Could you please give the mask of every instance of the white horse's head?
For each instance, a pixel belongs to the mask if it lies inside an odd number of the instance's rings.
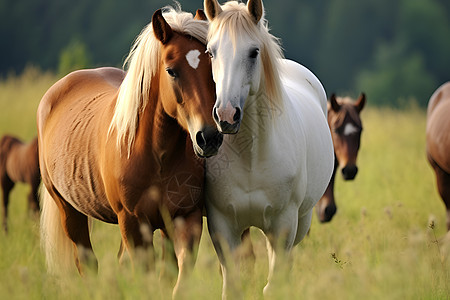
[[[211,57],[213,76],[216,86],[217,99],[212,113],[219,129],[223,133],[237,133],[243,116],[244,105],[247,98],[258,93],[264,84],[264,91],[268,92],[270,102],[270,91],[274,90],[274,79],[266,76],[278,76],[273,64],[273,56],[281,57],[281,52],[276,39],[269,34],[264,17],[263,5],[261,0],[249,0],[247,5],[232,0],[221,7],[216,0],[204,0],[204,6],[207,17],[211,21],[209,29],[207,51]]]

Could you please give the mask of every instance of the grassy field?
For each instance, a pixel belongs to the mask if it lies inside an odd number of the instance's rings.
[[[368,107],[362,114],[364,128],[358,164],[360,171],[354,182],[344,182],[339,175],[335,187],[338,212],[330,224],[321,225],[314,216],[310,235],[294,249],[292,269],[279,283],[275,291],[275,299],[450,299],[450,242],[441,239],[445,234],[445,208],[436,191],[433,174],[425,159],[425,112],[414,107],[401,111]],[[128,265],[120,266],[115,258],[121,238],[117,226],[95,222],[92,237],[95,252],[99,260],[99,275],[88,274],[84,279],[75,274],[63,282],[57,282],[46,274],[44,258],[39,246],[39,219],[27,213],[25,198],[29,188],[18,184],[12,194],[10,207],[9,234],[0,233],[0,296],[4,299],[170,299],[172,281],[165,279],[159,280],[160,261],[156,260],[155,272],[146,272],[137,267],[133,272]],[[11,133],[29,141],[35,134],[35,112],[40,99],[45,92],[57,79],[50,74],[43,74],[29,68],[21,77],[11,76],[0,83],[0,135]],[[185,299],[221,299],[221,281],[217,260],[205,227],[201,242],[196,267],[189,281],[191,287],[184,292]],[[246,299],[261,299],[267,275],[267,260],[264,236],[257,230],[252,230],[256,256],[255,270],[241,274]],[[160,242],[156,233],[156,255],[160,257]]]

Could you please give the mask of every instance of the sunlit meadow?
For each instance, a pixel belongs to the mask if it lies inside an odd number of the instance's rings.
[[[445,238],[445,210],[435,188],[434,175],[425,158],[425,111],[412,105],[404,110],[383,109],[370,107],[370,95],[368,95],[369,107],[362,112],[363,128],[362,143],[358,160],[359,172],[354,182],[344,182],[339,173],[335,188],[338,211],[330,224],[319,224],[314,216],[310,234],[293,251],[291,270],[285,270],[276,283],[275,299],[450,299],[450,240]],[[155,235],[156,264],[153,271],[142,270],[137,263],[134,269],[128,264],[119,265],[116,258],[120,242],[118,226],[95,222],[92,231],[94,250],[99,260],[99,275],[88,274],[83,278],[75,274],[60,282],[46,274],[44,258],[39,245],[39,218],[27,212],[26,202],[27,186],[18,184],[11,195],[9,233],[0,232],[0,296],[6,299],[170,299],[175,267],[169,267],[169,276],[159,278],[161,245],[158,231]],[[56,76],[30,68],[20,77],[12,75],[0,82],[0,135],[10,133],[29,141],[36,133],[35,114],[40,99],[47,89],[57,80]],[[205,226],[194,271],[183,294],[185,299],[221,299],[221,278],[218,262]],[[267,275],[267,260],[264,236],[255,228],[252,233],[256,256],[255,268],[248,270],[244,268],[241,277],[245,299],[261,299]]]

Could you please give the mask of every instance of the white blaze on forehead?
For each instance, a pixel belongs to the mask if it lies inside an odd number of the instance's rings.
[[[353,134],[358,132],[358,128],[354,125],[350,123],[349,123],[345,125],[344,132],[343,134],[346,136]]]
[[[200,51],[195,49],[190,51],[186,54],[186,58],[189,64],[192,68],[197,69],[198,66],[200,61],[199,54],[200,56]]]

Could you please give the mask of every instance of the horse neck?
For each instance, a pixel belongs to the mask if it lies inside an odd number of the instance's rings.
[[[164,110],[162,103],[161,95],[158,88],[151,88],[148,103],[139,120],[138,130],[135,143],[135,148],[137,152],[146,155],[152,152],[160,164],[164,165],[184,156],[183,154],[186,148],[186,141],[187,135],[178,122],[167,114]]]
[[[272,106],[266,97],[264,91],[260,90],[257,94],[247,97],[243,110],[243,117],[240,129],[235,141],[235,147],[237,147],[240,154],[249,153],[253,159],[257,159],[259,153],[263,152],[273,130],[273,127],[276,121],[276,117],[272,110]]]

